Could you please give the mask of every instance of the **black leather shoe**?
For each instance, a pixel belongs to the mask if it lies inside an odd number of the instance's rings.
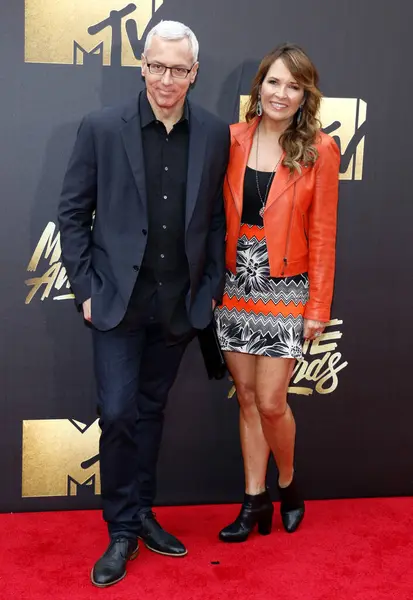
[[[139,546],[137,541],[126,537],[119,536],[112,539],[106,551],[97,562],[92,570],[91,576],[91,580],[94,585],[98,587],[107,587],[117,583],[123,579],[126,575],[126,565],[128,561],[136,558],[139,552]]]
[[[138,536],[145,544],[148,549],[154,552],[164,555],[174,557],[181,557],[187,555],[187,550],[183,544],[175,537],[164,530],[155,518],[155,514],[151,511],[150,512],[139,515],[140,523],[141,521],[140,530]]]
[[[280,510],[283,526],[288,533],[292,533],[296,531],[304,517],[305,511],[305,504],[297,488],[295,479],[295,477],[287,488],[281,488],[278,484],[278,489],[281,501]]]
[[[267,535],[271,533],[274,508],[268,490],[262,493],[257,495],[245,494],[243,503],[239,514],[236,520],[231,524],[223,529],[219,534],[219,539],[224,542],[244,542],[257,524],[258,526],[258,532],[262,535]]]

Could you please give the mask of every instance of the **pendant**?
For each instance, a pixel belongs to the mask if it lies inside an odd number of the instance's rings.
[[[264,207],[262,207],[259,211],[259,215],[260,215],[262,219],[264,215]]]

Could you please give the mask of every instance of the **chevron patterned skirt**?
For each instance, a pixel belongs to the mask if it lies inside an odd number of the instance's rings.
[[[308,300],[309,290],[308,277],[306,273],[291,277],[281,278],[270,277],[267,247],[263,227],[255,225],[242,224],[237,249],[237,274],[227,271],[223,303],[215,309],[215,317],[220,344],[223,350],[274,357],[302,359],[304,309]]]

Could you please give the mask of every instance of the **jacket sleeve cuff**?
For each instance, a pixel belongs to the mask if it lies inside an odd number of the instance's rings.
[[[71,284],[71,289],[75,296],[75,302],[79,309],[85,301],[91,298],[91,281],[86,280],[80,284],[75,285]]]
[[[316,307],[309,303],[306,307],[304,313],[304,319],[317,321],[325,323],[329,322],[331,317],[331,312],[329,307],[324,307],[320,306]]]

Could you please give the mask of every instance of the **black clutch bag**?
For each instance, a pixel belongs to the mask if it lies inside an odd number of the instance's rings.
[[[227,370],[224,356],[219,343],[214,321],[212,321],[208,326],[208,327],[202,330],[198,330],[197,335],[200,347],[209,380],[214,379],[219,380],[225,377]]]

